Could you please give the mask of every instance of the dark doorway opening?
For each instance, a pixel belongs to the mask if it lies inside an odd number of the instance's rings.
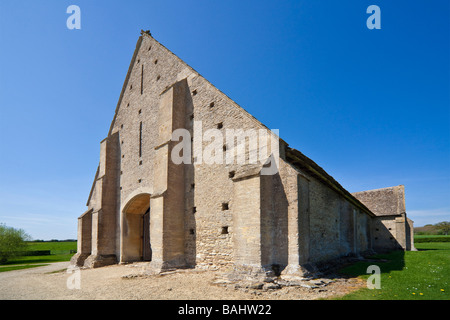
[[[142,232],[143,236],[143,242],[142,246],[143,250],[143,261],[151,261],[152,256],[152,252],[150,242],[150,208],[144,213],[143,218],[143,228]]]

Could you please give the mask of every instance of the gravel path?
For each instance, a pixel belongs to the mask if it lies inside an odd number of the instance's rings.
[[[42,300],[97,300],[103,299],[122,300],[141,299],[162,300],[205,300],[212,299],[217,300],[230,299],[251,300],[255,299],[268,300],[280,299],[285,300],[308,300],[340,295],[362,287],[366,284],[360,279],[336,279],[323,286],[315,288],[297,287],[286,287],[276,290],[263,290],[239,288],[232,286],[212,284],[219,274],[213,271],[183,270],[176,272],[169,272],[164,275],[138,276],[143,266],[135,265],[116,265],[94,269],[84,269],[70,273],[67,269],[69,262],[60,262],[41,267],[5,272],[0,273],[0,300],[19,300],[23,299]]]

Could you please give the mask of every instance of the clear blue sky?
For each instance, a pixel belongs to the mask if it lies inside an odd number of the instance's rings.
[[[55,239],[76,238],[77,218],[83,212],[99,159],[99,142],[106,137],[140,30],[150,29],[153,36],[268,127],[280,130],[280,136],[292,146],[311,158],[351,192],[405,184],[407,212],[417,226],[450,219],[450,1],[444,0],[386,1],[382,0],[234,1],[164,1],[0,0],[0,221],[10,226],[24,229],[36,239]],[[68,30],[66,7],[76,3],[81,9],[81,30]],[[373,3],[381,8],[381,30],[368,30],[366,8]]]

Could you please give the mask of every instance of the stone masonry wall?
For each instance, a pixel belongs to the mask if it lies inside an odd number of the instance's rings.
[[[300,171],[282,159],[279,165],[279,173],[261,180],[240,184],[238,190],[232,177],[241,169],[242,164],[216,164],[196,163],[197,154],[192,155],[193,163],[184,166],[184,187],[184,247],[186,264],[200,268],[214,269],[231,267],[238,259],[244,259],[245,247],[236,236],[236,229],[245,217],[243,198],[237,199],[247,192],[255,192],[255,186],[260,186],[258,198],[263,200],[254,204],[256,210],[263,209],[257,221],[261,223],[259,250],[263,264],[291,265],[329,260],[343,255],[354,254],[370,249],[370,218],[348,202],[344,198],[314,177]],[[220,129],[225,138],[226,129],[268,129],[200,75],[151,37],[144,34],[138,41],[136,50],[130,65],[129,74],[123,88],[111,127],[109,135],[118,134],[119,180],[116,219],[116,254],[118,259],[121,251],[121,229],[124,223],[123,210],[132,199],[140,193],[153,194],[155,190],[155,161],[157,152],[161,93],[178,81],[186,79],[189,92],[184,118],[184,127],[190,131],[194,140],[194,152],[199,140],[199,123],[203,133],[209,129]],[[87,208],[97,211],[101,205],[98,200],[101,191],[95,181]],[[204,151],[212,143],[204,140],[201,144]],[[225,152],[232,150],[225,140],[222,146]],[[247,148],[245,154],[248,161],[252,151]],[[158,206],[162,200],[153,200],[154,205]],[[241,210],[236,209],[239,201]]]
[[[351,204],[333,190],[325,186],[314,178],[310,178],[310,252],[311,262],[317,262],[331,260],[342,256],[353,255],[358,255],[366,251],[371,249],[371,246],[369,233],[371,220],[369,216]]]
[[[187,110],[185,128],[193,132],[194,121],[201,121],[203,132],[222,123],[224,137],[226,128],[243,129],[267,129],[263,125],[151,37],[143,35],[137,46],[137,50],[131,62],[128,80],[124,83],[124,87],[111,128],[110,134],[118,132],[120,141],[120,192],[117,228],[117,246],[116,255],[120,256],[120,222],[123,209],[138,189],[153,194],[154,184],[153,180],[154,174],[155,148],[157,144],[158,112],[160,93],[177,81],[186,78],[191,95],[193,110]],[[185,243],[186,259],[188,264],[208,268],[231,265],[233,261],[233,201],[232,197],[233,183],[229,174],[239,166],[235,164],[225,165],[193,164],[185,167]],[[95,206],[96,197],[93,195],[90,206]],[[203,148],[211,142],[203,141]],[[97,190],[94,183],[94,195]]]

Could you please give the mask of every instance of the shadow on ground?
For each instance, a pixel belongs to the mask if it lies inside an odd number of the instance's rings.
[[[324,273],[323,277],[331,276],[336,278],[337,277],[344,277],[342,278],[363,276],[372,274],[372,272],[368,272],[368,268],[374,265],[379,267],[381,273],[389,273],[395,270],[402,270],[405,265],[404,257],[406,253],[402,250],[397,250],[392,252],[383,254],[377,254],[372,256],[366,257],[361,260],[343,264]]]

